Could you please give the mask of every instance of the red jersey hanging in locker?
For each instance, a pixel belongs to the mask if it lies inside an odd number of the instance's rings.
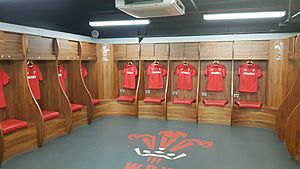
[[[35,99],[38,100],[41,98],[40,94],[40,90],[39,81],[42,81],[43,79],[42,75],[40,71],[39,67],[33,64],[28,64],[27,67],[27,78],[29,82],[29,84]]]
[[[262,73],[260,67],[256,64],[249,64],[245,63],[240,66],[239,69],[238,73],[240,77],[240,81],[239,90],[241,92],[253,92],[253,93],[257,92],[258,86],[258,78],[262,76]]]
[[[66,77],[67,79],[67,72],[61,63],[60,65],[59,63],[58,70],[58,74],[61,85],[64,91],[66,91],[65,82]]]
[[[226,75],[226,69],[224,65],[220,64],[210,64],[206,66],[204,73],[204,75],[208,77],[206,89],[208,91],[223,91],[224,89],[223,79]]]
[[[175,75],[179,76],[178,77],[178,84],[177,88],[179,89],[186,90],[192,90],[193,88],[193,81],[192,77],[196,75],[197,73],[197,72],[194,66],[190,64],[186,64],[182,63],[182,64],[177,65],[175,71]]]
[[[1,77],[0,81],[1,79],[0,90],[0,108],[3,108],[7,106],[6,103],[5,95],[4,92],[3,87],[9,83],[10,79],[10,78],[4,70],[0,68],[0,79]]]
[[[136,76],[138,75],[138,71],[136,66],[132,63],[128,64],[125,64],[122,70],[123,80],[123,87],[126,88],[131,89],[135,89],[136,87]]]
[[[149,65],[147,69],[148,81],[148,89],[163,89],[164,87],[164,76],[168,75],[167,74],[167,71],[164,65],[159,63],[155,64],[156,63],[153,63]]]
[[[88,75],[88,73],[85,67],[81,64],[81,74],[83,78],[87,77]]]

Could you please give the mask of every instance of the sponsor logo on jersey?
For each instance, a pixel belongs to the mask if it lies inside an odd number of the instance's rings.
[[[190,72],[182,71],[179,73],[184,74],[190,75],[191,73]]]
[[[255,75],[255,73],[251,72],[245,72],[242,74],[247,75]]]
[[[218,72],[211,72],[212,75],[220,75],[222,73]]]
[[[37,78],[36,75],[31,75],[33,76],[27,76],[27,79],[31,80],[32,79],[36,79]]]

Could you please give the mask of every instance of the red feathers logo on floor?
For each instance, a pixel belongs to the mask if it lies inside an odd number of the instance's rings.
[[[210,141],[205,141],[195,138],[187,138],[188,135],[186,133],[179,131],[175,131],[170,130],[166,131],[160,131],[157,136],[150,134],[129,134],[128,139],[132,141],[142,141],[148,149],[143,149],[136,147],[134,150],[138,156],[143,157],[147,159],[148,165],[141,164],[135,163],[127,162],[125,169],[158,169],[157,165],[163,160],[169,160],[171,161],[180,159],[188,156],[188,154],[182,151],[187,148],[193,146],[204,148],[212,148],[214,145],[214,143]],[[161,167],[161,169],[172,169],[174,168]],[[155,142],[160,139],[159,143]]]

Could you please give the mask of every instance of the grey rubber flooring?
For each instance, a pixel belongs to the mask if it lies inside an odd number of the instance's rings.
[[[274,132],[262,129],[247,127],[233,127],[218,125],[188,123],[182,122],[138,119],[126,117],[109,117],[94,121],[91,125],[82,127],[75,130],[69,135],[59,138],[48,143],[41,148],[18,156],[4,163],[1,169],[172,169],[276,169],[300,169],[300,163],[290,158],[284,144],[280,142]],[[162,151],[158,151],[162,136],[159,131],[182,132],[186,133],[185,138],[176,139],[173,145]],[[183,153],[187,156],[174,160],[159,158],[155,159],[153,155],[149,157],[143,156],[139,156],[134,149],[138,147],[142,155],[150,153],[142,150],[150,150],[152,154],[166,155],[171,149],[177,146],[178,150],[172,154],[168,154],[172,158]],[[184,145],[191,146],[184,149],[180,149],[178,143],[183,141]],[[214,143],[212,148],[212,144],[200,144],[209,141]],[[153,149],[149,148],[148,145],[156,147]],[[153,140],[149,139],[155,137],[155,145]],[[171,134],[168,138],[174,138]],[[153,153],[155,149],[157,153]],[[131,135],[130,139],[127,137]]]

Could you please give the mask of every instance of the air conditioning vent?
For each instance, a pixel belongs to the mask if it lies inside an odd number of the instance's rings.
[[[139,18],[145,18],[162,17],[173,16],[184,15],[185,13],[185,7],[180,0],[115,0],[116,4],[116,8],[134,17]]]

